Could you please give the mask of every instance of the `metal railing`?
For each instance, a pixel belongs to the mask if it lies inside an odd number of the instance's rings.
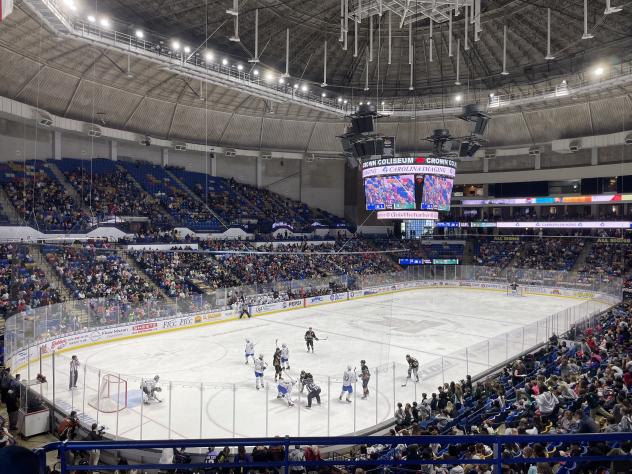
[[[81,39],[100,43],[105,46],[129,53],[133,53],[150,60],[162,62],[175,72],[242,90],[261,97],[275,100],[292,101],[317,109],[340,115],[354,112],[361,101],[373,100],[372,96],[360,94],[356,97],[357,103],[352,103],[351,98],[325,97],[320,93],[302,89],[302,85],[308,82],[297,78],[285,77],[277,73],[270,77],[262,70],[257,74],[236,67],[238,62],[232,59],[226,64],[213,60],[208,60],[199,52],[186,53],[180,48],[174,49],[167,38],[154,34],[158,43],[107,27],[99,26],[98,21],[90,22],[68,12],[60,0],[37,0],[48,9],[48,17],[53,14],[59,27],[65,29],[74,36]],[[602,69],[599,76],[586,72],[552,86],[550,79],[530,86],[526,91],[504,93],[489,95],[480,91],[461,93],[460,101],[453,100],[447,103],[441,99],[426,101],[387,98],[376,104],[380,113],[395,116],[417,114],[438,113],[443,109],[458,111],[464,103],[480,103],[491,111],[513,105],[564,98],[574,95],[599,91],[620,85],[621,81],[632,81],[632,62],[628,61]]]
[[[340,469],[360,468],[372,472],[418,472],[421,466],[446,466],[487,465],[497,474],[501,474],[504,467],[520,467],[540,464],[557,465],[567,473],[576,472],[583,467],[603,467],[608,470],[613,465],[632,462],[632,453],[623,451],[611,451],[606,455],[596,455],[589,453],[578,455],[568,455],[565,448],[572,444],[587,447],[591,444],[602,443],[610,450],[618,448],[623,443],[630,441],[630,433],[609,433],[605,434],[540,435],[492,435],[365,437],[316,437],[252,438],[236,440],[232,439],[207,439],[147,441],[59,442],[48,444],[37,450],[43,473],[46,466],[46,453],[57,450],[60,454],[61,474],[72,472],[110,472],[133,469],[146,470],[181,470],[185,472],[217,472],[222,469],[250,470],[269,469],[287,474],[293,470],[315,472],[323,468]],[[184,464],[171,463],[166,464],[156,461],[158,453],[150,454],[146,450],[172,450],[186,447],[191,462]],[[235,448],[250,449],[263,446],[275,449],[276,461],[262,461],[253,459],[248,453],[240,458],[233,453]],[[215,464],[204,463],[204,455],[197,455],[191,449],[200,450],[212,446],[219,452],[226,446],[231,450],[225,461]],[[100,450],[102,459],[107,456],[111,462],[102,462],[95,465],[72,465],[69,453],[80,454],[87,458],[87,451]],[[521,451],[507,451],[506,447],[532,445],[537,443],[547,447],[547,457],[524,457]],[[309,461],[300,458],[296,461],[292,451],[297,449],[303,453],[306,446],[314,454],[314,446],[319,447],[318,451],[326,449],[332,454]],[[380,455],[371,457],[366,456],[340,455],[349,452],[349,446],[360,446],[378,447]],[[464,457],[467,448],[478,444],[490,448],[492,453],[474,457]],[[118,464],[131,450],[144,450],[143,462],[133,461],[127,464]],[[432,456],[422,457],[420,450],[426,446],[434,446]],[[454,447],[459,456],[446,453],[449,446]]]

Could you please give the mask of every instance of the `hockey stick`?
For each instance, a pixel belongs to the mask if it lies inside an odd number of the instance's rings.
[[[409,377],[407,377],[405,383],[400,386],[402,387],[406,387],[409,380],[411,380],[411,378]]]
[[[328,337],[324,337],[317,339],[320,341],[324,341],[328,340]]]

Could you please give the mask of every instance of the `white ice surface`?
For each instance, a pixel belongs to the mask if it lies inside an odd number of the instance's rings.
[[[98,420],[119,436],[146,439],[283,435],[320,436],[345,434],[366,428],[392,417],[395,402],[420,400],[422,391],[433,392],[439,384],[480,372],[505,359],[505,355],[544,340],[556,326],[537,321],[582,302],[574,299],[545,296],[512,297],[500,292],[465,289],[424,289],[307,308],[88,347],[75,351],[82,363],[77,390],[68,391],[68,353],[56,357],[55,398],[57,403],[76,409],[95,419],[97,414],[87,403],[97,392],[99,374],[119,374],[128,382],[128,408],[112,414],[98,414]],[[276,397],[272,356],[276,340],[287,343],[290,349],[291,376],[297,379],[301,369],[311,372],[322,389],[322,405],[306,409],[305,395],[298,401],[297,389],[293,394],[297,406],[289,407]],[[369,400],[361,400],[361,385],[358,381],[352,404],[339,401],[342,373],[348,364],[359,369],[361,359],[365,359],[372,371]],[[252,364],[244,365],[244,346],[247,336],[256,342],[256,353],[263,353],[269,365],[265,375],[267,390],[256,391]],[[161,375],[163,403],[140,406],[140,377],[151,377]],[[406,378],[405,356],[408,352],[420,360],[422,382],[401,387]],[[306,352],[303,336],[308,326],[312,326],[318,337],[328,339],[315,342],[315,354]],[[51,359],[45,359],[43,369],[51,382]],[[51,399],[52,383],[48,383],[44,396]],[[570,321],[570,316],[564,316],[556,324]]]

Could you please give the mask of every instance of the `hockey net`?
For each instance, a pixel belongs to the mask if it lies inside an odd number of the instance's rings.
[[[507,285],[506,290],[506,294],[509,296],[525,296],[524,289],[524,287],[520,286],[518,286],[514,291],[511,286],[512,285]]]
[[[127,381],[113,374],[107,374],[102,377],[97,396],[91,398],[87,403],[92,407],[103,413],[111,413],[122,410],[127,407],[128,393]]]

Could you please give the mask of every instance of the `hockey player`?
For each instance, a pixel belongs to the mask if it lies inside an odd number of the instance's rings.
[[[361,360],[360,364],[361,366],[361,371],[360,378],[362,382],[363,394],[362,399],[366,400],[369,394],[369,390],[368,386],[371,375],[370,371],[367,365],[365,360]]]
[[[290,407],[295,405],[291,398],[291,394],[294,382],[290,381],[286,381],[280,380],[277,386],[278,393],[277,396],[278,399],[285,399]]]
[[[155,394],[162,391],[161,387],[157,385],[159,381],[159,377],[157,374],[153,379],[143,380],[140,387],[142,391],[143,395],[143,400],[144,404],[149,404],[152,399],[158,402],[163,402]]]
[[[346,392],[346,399],[347,403],[352,403],[350,398],[353,391],[353,385],[357,379],[355,372],[350,365],[349,365],[343,375],[343,383],[341,393],[338,400],[342,401],[342,397]]]
[[[289,360],[289,348],[288,348],[286,343],[283,343],[281,349],[281,368],[285,370],[285,369],[289,370],[290,369]]]
[[[275,371],[275,382],[278,380],[283,380],[282,374],[281,355],[281,351],[282,350],[277,347],[273,356],[273,364]]]
[[[263,378],[264,372],[267,367],[267,365],[263,359],[264,358],[263,354],[259,354],[258,359],[254,361],[254,370],[256,381],[256,385],[257,391],[264,386],[263,382]]]
[[[315,398],[319,406],[321,403],[320,397],[321,389],[318,385],[314,383],[313,379],[310,377],[308,382],[306,382],[305,387],[307,390],[307,408],[311,408],[312,404],[312,400]]]
[[[314,353],[314,346],[313,341],[315,340],[319,340],[312,328],[313,327],[309,327],[305,334],[304,338],[305,338],[307,348],[307,352],[309,353],[311,347],[311,352]]]
[[[245,351],[245,364],[247,365],[249,362],[249,357],[252,357],[253,361],[253,363],[255,362],[254,347],[255,345],[250,339],[246,338]]]
[[[419,379],[418,372],[419,364],[418,360],[407,354],[406,356],[406,360],[408,364],[408,374],[407,378],[411,380],[411,375],[415,375],[415,381],[419,383]]]
[[[303,371],[301,371],[299,378],[299,389],[301,393],[303,392],[303,388],[307,386],[307,384],[313,382],[313,377],[311,373]]]

